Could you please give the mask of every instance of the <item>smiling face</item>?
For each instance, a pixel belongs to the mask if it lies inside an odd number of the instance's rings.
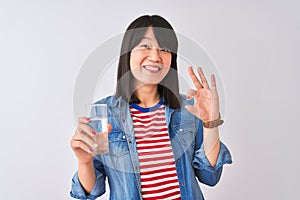
[[[133,75],[135,79],[143,83],[148,84],[156,84],[160,83],[162,79],[166,76],[170,68],[172,56],[170,50],[164,47],[160,47],[156,38],[153,31],[153,27],[148,27],[146,32],[144,36],[137,46],[133,48],[130,54],[130,68]]]

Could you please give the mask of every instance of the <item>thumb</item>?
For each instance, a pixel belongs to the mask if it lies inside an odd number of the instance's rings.
[[[110,133],[112,129],[112,124],[109,124],[107,125],[108,131],[106,132]]]
[[[186,105],[185,107],[187,110],[189,112],[197,117],[198,112],[196,108],[196,107],[190,105]]]
[[[187,99],[189,100],[192,98],[190,97],[196,96],[194,95],[198,92],[196,90],[192,89],[188,89],[187,94]]]

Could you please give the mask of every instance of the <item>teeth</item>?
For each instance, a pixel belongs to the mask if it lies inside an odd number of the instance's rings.
[[[145,66],[146,69],[154,71],[158,71],[160,69],[157,67],[149,66]]]

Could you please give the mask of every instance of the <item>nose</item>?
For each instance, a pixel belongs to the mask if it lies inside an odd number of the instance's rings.
[[[161,61],[160,52],[159,48],[151,48],[149,53],[148,58],[150,61],[157,62]]]

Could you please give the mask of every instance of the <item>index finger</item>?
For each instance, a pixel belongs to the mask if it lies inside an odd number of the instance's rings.
[[[79,117],[78,120],[79,123],[84,123],[85,124],[89,122],[90,120],[90,118],[86,117]]]
[[[203,88],[203,87],[199,80],[195,74],[191,66],[189,66],[188,69],[189,74],[192,79],[193,82],[197,89],[199,89]]]
[[[204,88],[208,88],[209,90],[209,86],[204,74],[202,68],[200,67],[198,67],[197,70],[200,76],[200,78],[204,87]]]

